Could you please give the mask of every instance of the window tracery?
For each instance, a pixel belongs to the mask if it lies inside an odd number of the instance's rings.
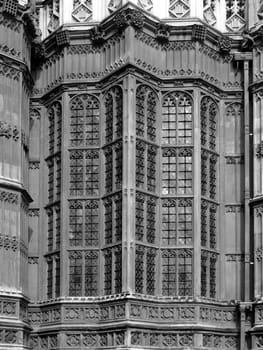
[[[157,146],[149,144],[141,140],[137,139],[136,144],[136,187],[138,188],[147,190],[154,193],[156,186],[156,164],[157,150]]]
[[[190,296],[193,294],[192,277],[192,250],[188,249],[167,249],[162,251],[162,294],[165,296]]]
[[[179,92],[172,92],[164,97],[162,107],[162,144],[183,145],[187,145],[192,144],[192,100],[187,94]]]
[[[73,6],[72,17],[78,22],[86,22],[92,19],[92,11],[93,13],[92,6],[92,0],[74,0],[73,2]]]
[[[215,12],[216,8],[216,0],[203,0],[203,14],[204,18],[209,25],[215,25],[217,20]]]
[[[90,200],[82,201],[69,201],[69,242],[71,247],[83,247],[87,246],[91,247],[98,246],[99,240],[99,208],[98,201],[94,200]]]
[[[209,97],[207,96],[202,99],[201,104],[201,145],[207,148],[208,149],[215,151],[217,146],[217,125],[218,113],[218,109],[216,103]]]
[[[84,196],[86,195],[91,196],[95,196],[99,194],[99,172],[100,174],[99,165],[99,150],[92,149],[94,150],[70,150],[70,196]]]
[[[69,251],[69,296],[93,296],[97,295],[98,291],[98,252],[93,250],[94,251],[82,251]]]
[[[157,104],[157,97],[153,90],[149,87],[145,85],[141,85],[137,88],[136,95],[136,135],[154,142],[156,139],[156,126]]]
[[[106,127],[105,132],[105,137],[106,143],[112,142],[112,141],[122,137],[123,131],[123,95],[121,87],[115,86],[108,90],[105,96],[105,123]]]
[[[98,99],[91,95],[88,94],[76,95],[71,101],[70,106],[71,113],[70,124],[70,143],[72,147],[81,146],[90,146],[99,145],[100,141],[100,108]]]
[[[190,14],[190,4],[189,0],[169,0],[169,12],[171,16],[172,17],[179,18],[188,17]]]
[[[201,296],[215,299],[216,297],[216,273],[217,255],[216,253],[205,251],[207,250],[201,250]]]
[[[49,33],[51,33],[56,30],[59,26],[60,12],[60,7],[59,0],[51,0],[47,5],[47,9],[46,7],[48,17],[48,21],[47,28]]]
[[[193,211],[192,206],[192,199],[167,199],[162,199],[162,245],[166,246],[175,245],[188,245],[192,244],[193,226],[192,228],[193,222],[192,215]]]
[[[122,289],[122,249],[121,245],[119,245],[112,248],[109,248],[104,251],[104,295],[108,295],[116,293],[121,293]]]
[[[246,5],[246,0],[226,0],[226,26],[229,30],[234,32],[242,30],[245,27],[246,23],[246,9],[247,3]]]
[[[143,246],[144,245],[136,245],[135,254],[135,289],[136,293],[154,295],[155,289],[155,276],[156,254],[156,249]]]
[[[162,153],[162,170],[163,168],[162,177],[162,195],[169,195],[192,194],[192,148],[163,148]]]
[[[152,0],[138,0],[137,3],[138,6],[145,10],[149,11],[153,8],[153,4]]]
[[[150,243],[155,243],[156,223],[157,201],[156,197],[150,196],[140,192],[136,192],[136,204],[135,213],[136,221],[135,236],[137,241],[145,242]]]

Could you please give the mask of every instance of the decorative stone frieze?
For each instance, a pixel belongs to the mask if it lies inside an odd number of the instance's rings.
[[[1,317],[1,316],[10,317],[15,317],[17,314],[17,303],[14,301],[2,299],[0,296],[0,319]]]
[[[11,204],[18,204],[18,198],[19,198],[18,194],[15,193],[2,190],[0,190],[0,201],[7,202]]]

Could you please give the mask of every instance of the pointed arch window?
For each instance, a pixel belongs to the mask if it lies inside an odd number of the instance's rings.
[[[88,146],[99,145],[100,141],[100,135],[99,131],[100,121],[100,107],[99,102],[97,98],[91,95],[87,94],[75,96],[71,101],[70,106],[71,115],[70,122],[70,143],[72,147],[79,146]]]
[[[136,95],[136,135],[143,138],[147,139],[150,141],[156,141],[156,126],[157,104],[157,97],[154,91],[149,87],[145,85],[141,85],[137,88]]]
[[[192,144],[192,115],[193,111],[192,100],[187,94],[180,92],[172,92],[164,97],[162,107],[162,144],[183,145],[188,145]]]
[[[109,143],[121,137],[123,133],[123,95],[122,90],[120,86],[115,86],[108,90],[105,96],[105,139],[106,143]]]

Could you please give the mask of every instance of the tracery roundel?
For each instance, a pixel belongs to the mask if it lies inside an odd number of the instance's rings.
[[[183,145],[188,144],[186,145],[192,144],[192,119],[193,105],[191,97],[186,93],[174,91],[164,96],[162,106],[162,143],[165,144]]]
[[[151,141],[155,141],[156,137],[156,117],[157,109],[157,97],[154,91],[148,86],[144,85],[140,85],[137,89],[136,94],[136,136],[147,138]]]
[[[100,107],[99,102],[97,98],[89,94],[83,94],[76,96],[71,100],[70,105],[71,116],[70,125],[70,136],[71,146],[86,146],[99,145],[99,135],[100,113]]]

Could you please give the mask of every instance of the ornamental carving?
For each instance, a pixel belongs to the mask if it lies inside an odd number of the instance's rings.
[[[0,201],[7,202],[11,204],[18,204],[18,195],[14,193],[5,191],[0,191]]]
[[[13,138],[14,141],[17,141],[19,138],[19,131],[17,127],[18,126],[15,126],[3,121],[0,121],[0,137],[4,137],[8,139]]]
[[[190,4],[189,0],[170,0],[169,3],[169,13],[171,17],[180,18],[188,17],[190,14]]]
[[[113,12],[120,8],[122,5],[122,0],[110,0],[108,6],[108,8],[109,12]]]
[[[216,24],[217,20],[215,12],[216,8],[216,0],[203,0],[203,15],[205,20],[208,24],[212,26]]]
[[[143,27],[144,23],[144,18],[143,14],[139,11],[128,9],[125,10],[118,13],[117,13],[113,20],[116,26],[119,30],[123,30],[125,28],[130,25],[137,29],[141,29]]]
[[[258,158],[262,158],[263,156],[263,141],[261,141],[256,147],[255,154],[256,152],[256,157]]]
[[[159,43],[164,44],[168,42],[169,40],[170,33],[169,26],[165,24],[161,23],[160,22],[157,26],[156,33],[156,39]]]
[[[153,7],[153,0],[138,0],[137,3],[138,6],[147,11],[151,11],[151,10]]]
[[[226,3],[226,27],[230,30],[228,31],[237,32],[241,30],[245,28],[246,23],[246,16],[245,12],[246,6],[246,0],[227,0]]]
[[[3,15],[5,14],[0,13],[0,25],[2,25],[18,33],[22,32],[21,31],[21,26],[22,26],[21,22],[17,21],[16,19],[10,18],[6,16]],[[9,0],[5,0],[7,1]]]
[[[73,8],[72,17],[78,22],[86,22],[92,19],[92,0],[74,0],[73,4]]]
[[[232,44],[232,39],[230,37],[226,36],[223,36],[219,37],[218,43],[218,47],[220,51],[224,54],[228,54],[230,52]]]
[[[93,45],[102,45],[105,41],[105,33],[101,26],[94,26],[90,31],[90,36],[91,40],[93,43]]]
[[[261,262],[262,261],[263,253],[263,249],[262,247],[258,247],[260,248],[257,248],[255,253],[257,261]]]

